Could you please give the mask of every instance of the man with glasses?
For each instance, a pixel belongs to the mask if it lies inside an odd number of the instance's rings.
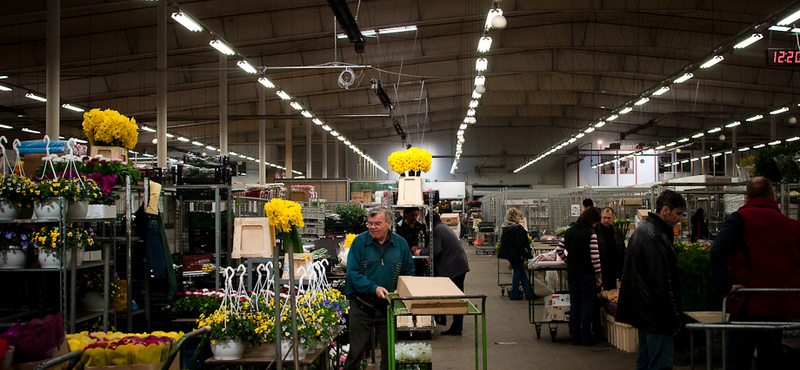
[[[381,370],[388,370],[388,347],[386,310],[388,293],[395,291],[399,276],[406,275],[414,276],[414,264],[409,246],[404,238],[390,231],[392,224],[392,214],[388,208],[380,206],[368,210],[368,231],[358,235],[351,245],[347,263],[347,270],[345,286],[345,294],[350,302],[349,323],[350,349],[345,364],[345,370],[359,369],[362,354],[370,339],[370,334],[374,328],[376,332],[376,339],[381,349]]]

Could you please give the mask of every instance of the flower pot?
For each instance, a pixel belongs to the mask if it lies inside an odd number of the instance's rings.
[[[60,199],[56,198],[50,198],[50,199],[39,201],[34,201],[34,214],[37,219],[54,219],[56,220],[61,218],[61,204]]]
[[[88,292],[83,295],[80,299],[81,304],[84,310],[90,312],[99,312],[103,311],[104,307],[104,298],[102,294],[98,292]]]
[[[284,341],[281,342],[281,355],[285,361],[294,361],[294,355],[293,346],[292,342]],[[303,345],[298,345],[298,360],[304,360],[307,354],[307,348]]]
[[[7,200],[0,200],[0,220],[5,221],[12,220],[16,219],[19,215],[20,211],[20,207],[15,203]]]
[[[116,205],[89,204],[86,212],[85,219],[111,219],[117,217],[116,209]]]
[[[61,268],[61,261],[58,252],[55,250],[46,250],[40,249],[39,251],[38,258],[41,268]]]
[[[21,248],[17,247],[9,247],[12,249],[0,251],[0,269],[10,269],[25,268],[27,260],[27,255]]]
[[[211,345],[211,349],[215,359],[218,360],[237,360],[242,358],[245,349],[244,344],[241,340],[235,339],[224,339],[220,340],[214,340]]]
[[[67,219],[85,219],[87,215],[87,210],[89,206],[89,202],[86,200],[82,200],[80,201],[73,201],[69,202],[67,214]]]
[[[76,266],[81,266],[84,259],[84,246],[83,248],[82,246],[77,248],[76,262]],[[69,249],[65,252],[66,257],[65,258],[66,262],[65,266],[70,267],[72,266],[71,261],[72,263],[72,255],[73,251]]]

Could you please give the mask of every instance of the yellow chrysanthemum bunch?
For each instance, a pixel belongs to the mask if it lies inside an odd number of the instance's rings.
[[[84,113],[83,129],[91,145],[105,145],[120,146],[129,149],[133,149],[138,141],[138,128],[135,119],[129,119],[115,110],[107,109],[103,111],[99,109],[93,109]]]
[[[303,217],[301,211],[302,206],[296,202],[273,198],[270,202],[266,203],[264,207],[266,212],[266,216],[269,220],[270,225],[279,229],[280,231],[288,233],[292,231],[292,226],[297,226],[299,229],[304,227]]]
[[[355,234],[347,234],[344,243],[344,247],[346,248],[350,248],[350,247],[357,235]]]
[[[430,171],[431,167],[432,156],[430,152],[418,148],[412,147],[405,151],[392,153],[388,159],[391,169],[399,174],[402,174],[407,171],[421,171],[426,172]]]

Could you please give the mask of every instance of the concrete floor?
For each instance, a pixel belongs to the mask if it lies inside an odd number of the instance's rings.
[[[471,295],[483,294],[487,296],[486,311],[487,333],[486,331],[488,369],[516,369],[539,368],[551,370],[570,369],[634,369],[637,354],[622,352],[604,341],[592,347],[573,346],[570,341],[567,323],[559,324],[556,341],[552,343],[546,324],[542,329],[541,339],[536,339],[535,326],[529,322],[528,311],[528,300],[510,301],[507,296],[501,295],[501,290],[498,286],[497,269],[497,257],[493,255],[475,255],[475,248],[462,240],[468,255],[471,271],[466,275],[465,286],[465,293]],[[460,337],[442,336],[438,333],[448,328],[437,327],[430,341],[420,337],[401,337],[401,341],[423,341],[431,344],[433,349],[433,368],[437,370],[458,369],[470,369],[475,367],[474,319],[466,315],[464,325],[464,335]],[[502,275],[502,282],[510,282],[510,275]],[[369,365],[369,369],[378,369],[377,363]],[[545,293],[540,286],[536,291],[541,295]]]

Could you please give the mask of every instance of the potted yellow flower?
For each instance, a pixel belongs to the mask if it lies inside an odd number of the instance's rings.
[[[133,149],[138,141],[138,128],[135,119],[129,119],[118,112],[114,110],[108,109],[102,111],[99,109],[93,109],[84,114],[83,129],[89,142],[92,146],[91,151],[92,156],[99,154],[111,158],[119,158],[127,161],[127,149]]]
[[[35,184],[28,178],[14,174],[4,174],[0,180],[0,220],[6,221],[16,219],[20,213],[21,207],[30,203],[33,190]]]
[[[420,176],[422,172],[428,172],[431,168],[432,156],[430,152],[414,147],[412,147],[404,151],[398,151],[391,154],[388,159],[391,169],[402,176]]]

